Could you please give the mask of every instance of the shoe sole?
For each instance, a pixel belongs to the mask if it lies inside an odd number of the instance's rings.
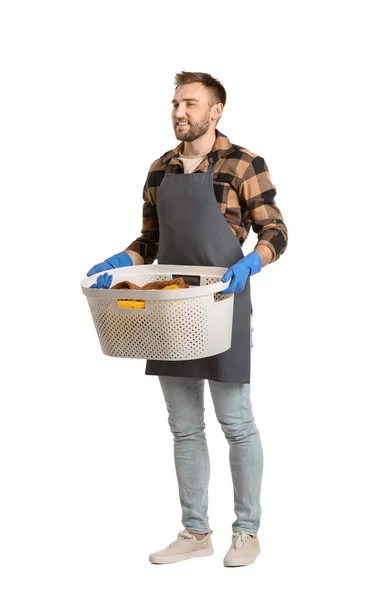
[[[246,566],[251,564],[254,563],[257,557],[260,553],[260,549],[256,555],[257,556],[247,558],[243,558],[240,562],[238,559],[224,559],[224,563],[223,563],[225,567],[229,567]]]
[[[214,551],[213,548],[203,549],[194,551],[190,553],[186,554],[167,556],[159,556],[149,555],[149,561],[153,564],[169,564],[193,558],[202,557],[212,555]]]

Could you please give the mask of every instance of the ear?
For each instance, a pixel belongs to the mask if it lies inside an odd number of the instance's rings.
[[[223,109],[223,105],[222,103],[218,103],[214,105],[211,114],[211,119],[215,121],[216,121],[221,117]]]

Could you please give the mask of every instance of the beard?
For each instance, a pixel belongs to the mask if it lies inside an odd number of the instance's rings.
[[[210,124],[210,112],[208,111],[200,121],[193,123],[189,122],[189,127],[187,131],[181,132],[177,131],[176,124],[174,127],[176,138],[181,141],[192,142],[197,139],[203,135],[208,131]]]

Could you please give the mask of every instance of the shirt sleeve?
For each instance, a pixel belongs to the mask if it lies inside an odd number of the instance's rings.
[[[244,208],[243,217],[245,223],[251,223],[253,231],[257,234],[258,240],[255,249],[263,245],[267,246],[272,253],[272,262],[276,261],[283,253],[287,247],[288,237],[287,228],[283,221],[282,215],[275,202],[276,189],[271,181],[269,172],[266,164],[263,158],[256,156],[248,166],[242,178],[239,191],[239,198],[241,203]]]
[[[143,188],[143,199],[142,224],[141,235],[128,246],[126,250],[132,250],[140,254],[143,258],[146,264],[152,264],[157,257],[159,240],[159,226],[153,189],[149,186],[150,172]]]

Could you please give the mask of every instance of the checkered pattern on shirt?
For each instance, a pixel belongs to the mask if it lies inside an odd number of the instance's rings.
[[[216,129],[216,140],[212,149],[194,172],[206,172],[210,164],[216,162],[213,181],[215,195],[221,211],[241,245],[247,239],[251,226],[258,238],[256,246],[265,245],[272,251],[272,262],[278,259],[286,249],[288,239],[286,226],[283,221],[282,215],[275,202],[276,189],[270,179],[270,175],[264,159],[242,147],[231,143],[228,138]],[[151,165],[143,191],[142,235],[130,244],[127,249],[137,251],[144,259],[146,264],[153,263],[158,253],[159,235],[159,226],[156,208],[158,190],[169,164],[172,164],[172,173],[183,173],[183,166],[178,157],[185,144],[181,143],[175,149],[165,153]]]

